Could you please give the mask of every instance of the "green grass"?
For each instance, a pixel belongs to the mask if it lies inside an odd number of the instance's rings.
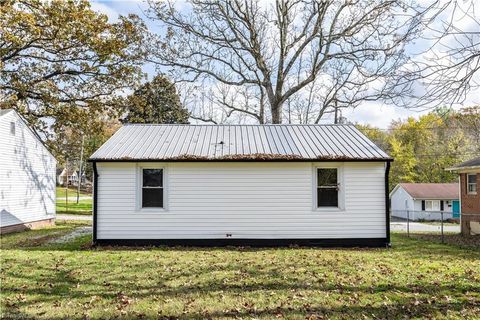
[[[65,199],[67,193],[65,187],[56,187],[56,194],[57,200],[60,199],[66,200]],[[77,189],[73,187],[69,187],[68,190],[68,197],[76,197],[77,193]],[[92,195],[93,194],[89,193],[80,192],[80,196],[86,196],[91,197]]]
[[[76,201],[68,201],[68,208],[65,199],[58,199],[57,197],[56,208],[56,213],[59,214],[63,214],[86,215],[92,215],[92,200],[79,200],[79,202],[77,205]]]
[[[93,248],[89,247],[90,235],[65,244],[49,244],[43,240],[57,237],[79,225],[70,223],[51,228],[2,237],[1,292],[1,318],[72,319],[97,318],[222,319],[242,318],[255,319],[316,319],[320,318],[355,319],[455,318],[460,319],[475,319],[480,313],[480,250],[460,248],[453,245],[442,245],[429,240],[410,239],[398,234],[393,235],[393,249],[344,249],[288,248],[259,249],[247,248]]]

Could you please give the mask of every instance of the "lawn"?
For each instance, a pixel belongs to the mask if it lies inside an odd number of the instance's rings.
[[[91,197],[93,196],[87,193],[80,193],[80,197],[90,197],[89,199],[80,199],[78,205],[76,202],[76,189],[69,188],[68,193],[68,204],[66,198],[66,192],[65,188],[61,187],[57,187],[56,192],[57,197],[56,200],[56,214],[64,214],[87,215],[92,215],[92,205],[93,201]]]
[[[47,230],[40,230],[2,237],[1,292],[1,316],[8,318],[71,319],[108,318],[210,319],[238,318],[261,319],[283,318],[292,319],[351,319],[442,318],[475,319],[480,313],[480,249],[467,249],[449,245],[442,245],[428,240],[407,238],[398,234],[393,236],[394,247],[390,249],[340,249],[294,248],[261,249],[247,248],[91,248],[89,235],[65,244],[47,244],[53,238],[58,237],[76,226],[71,224],[62,224]]]
[[[62,198],[64,200],[67,193],[65,187],[56,187],[56,195],[57,199],[58,199]],[[77,191],[77,189],[72,187],[69,187],[68,190],[68,196],[69,198],[76,197]],[[83,197],[91,197],[92,195],[93,194],[89,193],[80,192],[80,196]]]
[[[68,201],[68,208],[65,199],[61,200],[57,198],[56,207],[56,213],[59,214],[64,214],[87,215],[92,215],[92,199],[86,200],[79,200],[79,202],[77,205],[76,201]]]

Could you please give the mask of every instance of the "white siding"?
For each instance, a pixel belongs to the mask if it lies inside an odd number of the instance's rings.
[[[0,117],[0,213],[0,226],[6,226],[52,218],[55,214],[55,180],[56,160],[20,118],[16,113],[12,111]],[[10,133],[10,122],[15,122],[15,136]]]
[[[411,211],[416,210],[414,200],[401,186],[397,186],[397,187],[392,193],[390,197],[391,201],[391,208],[392,216],[402,218],[406,218],[406,214],[407,210]]]
[[[146,164],[124,163],[98,163],[97,239],[165,239],[226,238],[226,233],[235,238],[385,238],[385,202],[384,179],[385,168],[383,163],[337,163],[342,167],[345,201],[345,210],[314,211],[314,164],[305,162],[275,163],[178,163],[165,164],[166,210],[140,210],[137,205],[138,188],[137,177],[138,167]]]

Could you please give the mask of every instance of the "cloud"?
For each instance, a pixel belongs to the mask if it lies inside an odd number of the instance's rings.
[[[91,4],[91,9],[94,11],[107,15],[108,18],[110,22],[114,22],[118,19],[119,13],[118,11],[111,7],[101,2],[97,1],[92,1]]]
[[[357,122],[363,124],[369,124],[376,127],[387,128],[393,120],[404,119],[410,116],[417,118],[421,115],[428,112],[417,112],[403,108],[401,108],[383,104],[379,102],[364,102],[356,108],[343,110],[343,116],[352,122]]]

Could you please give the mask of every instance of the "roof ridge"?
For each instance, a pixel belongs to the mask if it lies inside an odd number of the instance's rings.
[[[170,124],[148,123],[126,123],[122,125],[125,126],[206,126],[210,127],[221,126],[356,126],[353,124]]]

